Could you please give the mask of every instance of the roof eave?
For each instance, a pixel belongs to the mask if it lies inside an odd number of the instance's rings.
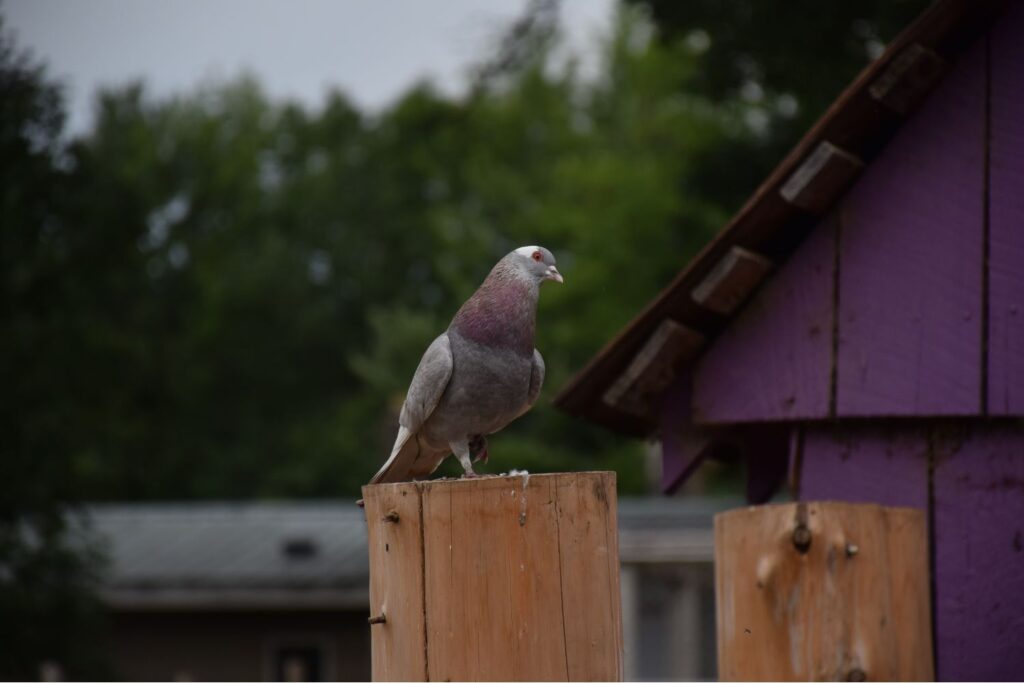
[[[845,157],[870,162],[940,79],[949,65],[990,23],[1006,0],[939,0],[896,37],[881,57],[866,67],[795,146],[711,242],[562,388],[554,402],[560,409],[626,434],[645,437],[657,428],[659,401],[656,397],[641,410],[625,410],[606,399],[606,393],[632,362],[662,320],[670,319],[710,340],[727,324],[732,312],[724,316],[697,303],[691,294],[732,249],[739,247],[780,263],[852,182],[853,176],[844,179],[826,178],[822,184],[829,194],[824,201],[801,201],[788,190],[824,142]],[[913,71],[899,84],[909,91],[895,93],[906,100],[887,100],[878,87],[907,61],[909,55],[920,55],[928,67],[933,69],[936,56],[942,69],[935,78],[915,81]],[[681,375],[696,357],[681,359],[672,376]],[[782,190],[788,182],[787,199]]]

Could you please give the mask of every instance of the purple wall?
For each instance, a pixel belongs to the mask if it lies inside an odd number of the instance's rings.
[[[1024,41],[1013,39],[1024,33],[1024,7],[1017,3],[991,38],[978,41],[962,58],[829,215],[757,293],[693,366],[693,420],[700,425],[826,418],[833,402],[836,417],[908,416],[974,416],[984,414],[983,393],[991,413],[1024,415]],[[990,118],[985,118],[988,71],[992,70]],[[986,303],[985,236],[989,233],[988,299]],[[991,152],[986,170],[986,146],[991,135]]]
[[[936,601],[935,612],[937,637],[938,677],[947,680],[1019,680],[1024,673],[1024,440],[1020,426],[1008,425],[975,429],[971,435],[935,435],[934,517]]]
[[[890,506],[900,506],[924,509],[928,508],[928,439],[924,428],[908,427],[897,430],[868,424],[836,426],[826,422],[798,427],[802,432],[802,465],[798,477],[800,499],[813,500],[834,499],[853,502],[872,502]]]
[[[985,87],[985,41],[970,49],[843,199],[841,210],[837,411],[840,416],[919,415],[977,415],[981,408],[982,345]]]
[[[826,220],[802,243],[780,271],[766,282],[754,299],[717,339],[700,360],[694,369],[694,420],[707,423],[738,422],[750,419],[777,420],[827,417],[829,406],[829,379],[831,370],[832,292],[835,239],[834,223]]]
[[[991,35],[991,87],[989,217],[989,282],[988,407],[991,415],[1024,415],[1024,39],[1024,3],[1013,2]]]

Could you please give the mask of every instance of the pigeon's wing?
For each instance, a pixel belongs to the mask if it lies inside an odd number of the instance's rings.
[[[452,373],[453,363],[450,342],[446,332],[434,340],[423,355],[411,382],[399,419],[400,428],[391,455],[383,466],[371,480],[370,484],[408,480],[415,462],[422,457],[420,443],[416,434],[433,412],[445,391]]]
[[[453,360],[448,333],[442,333],[433,341],[424,354],[413,377],[400,414],[399,424],[413,433],[417,432],[433,412],[445,391],[453,371]]]
[[[517,417],[527,412],[535,403],[539,395],[545,376],[545,364],[542,356],[539,351],[535,348],[533,356],[528,394],[526,403],[520,412]]]

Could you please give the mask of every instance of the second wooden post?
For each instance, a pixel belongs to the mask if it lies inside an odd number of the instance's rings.
[[[722,680],[933,680],[927,528],[923,510],[834,502],[812,502],[744,508],[719,514],[715,518],[715,548],[719,675]]]
[[[369,534],[372,664],[373,680],[620,680],[622,676],[622,644],[615,483],[614,473],[523,475],[368,486],[363,489]]]

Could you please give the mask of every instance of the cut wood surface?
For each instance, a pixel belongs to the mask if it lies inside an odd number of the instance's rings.
[[[930,680],[934,678],[930,620],[928,546],[924,511],[865,504],[823,502],[754,507],[723,512],[715,516],[715,552],[719,675],[722,680]]]
[[[370,546],[371,616],[383,616],[385,621],[371,625],[373,680],[621,680],[623,665],[615,481],[613,472],[523,475],[364,486]]]

